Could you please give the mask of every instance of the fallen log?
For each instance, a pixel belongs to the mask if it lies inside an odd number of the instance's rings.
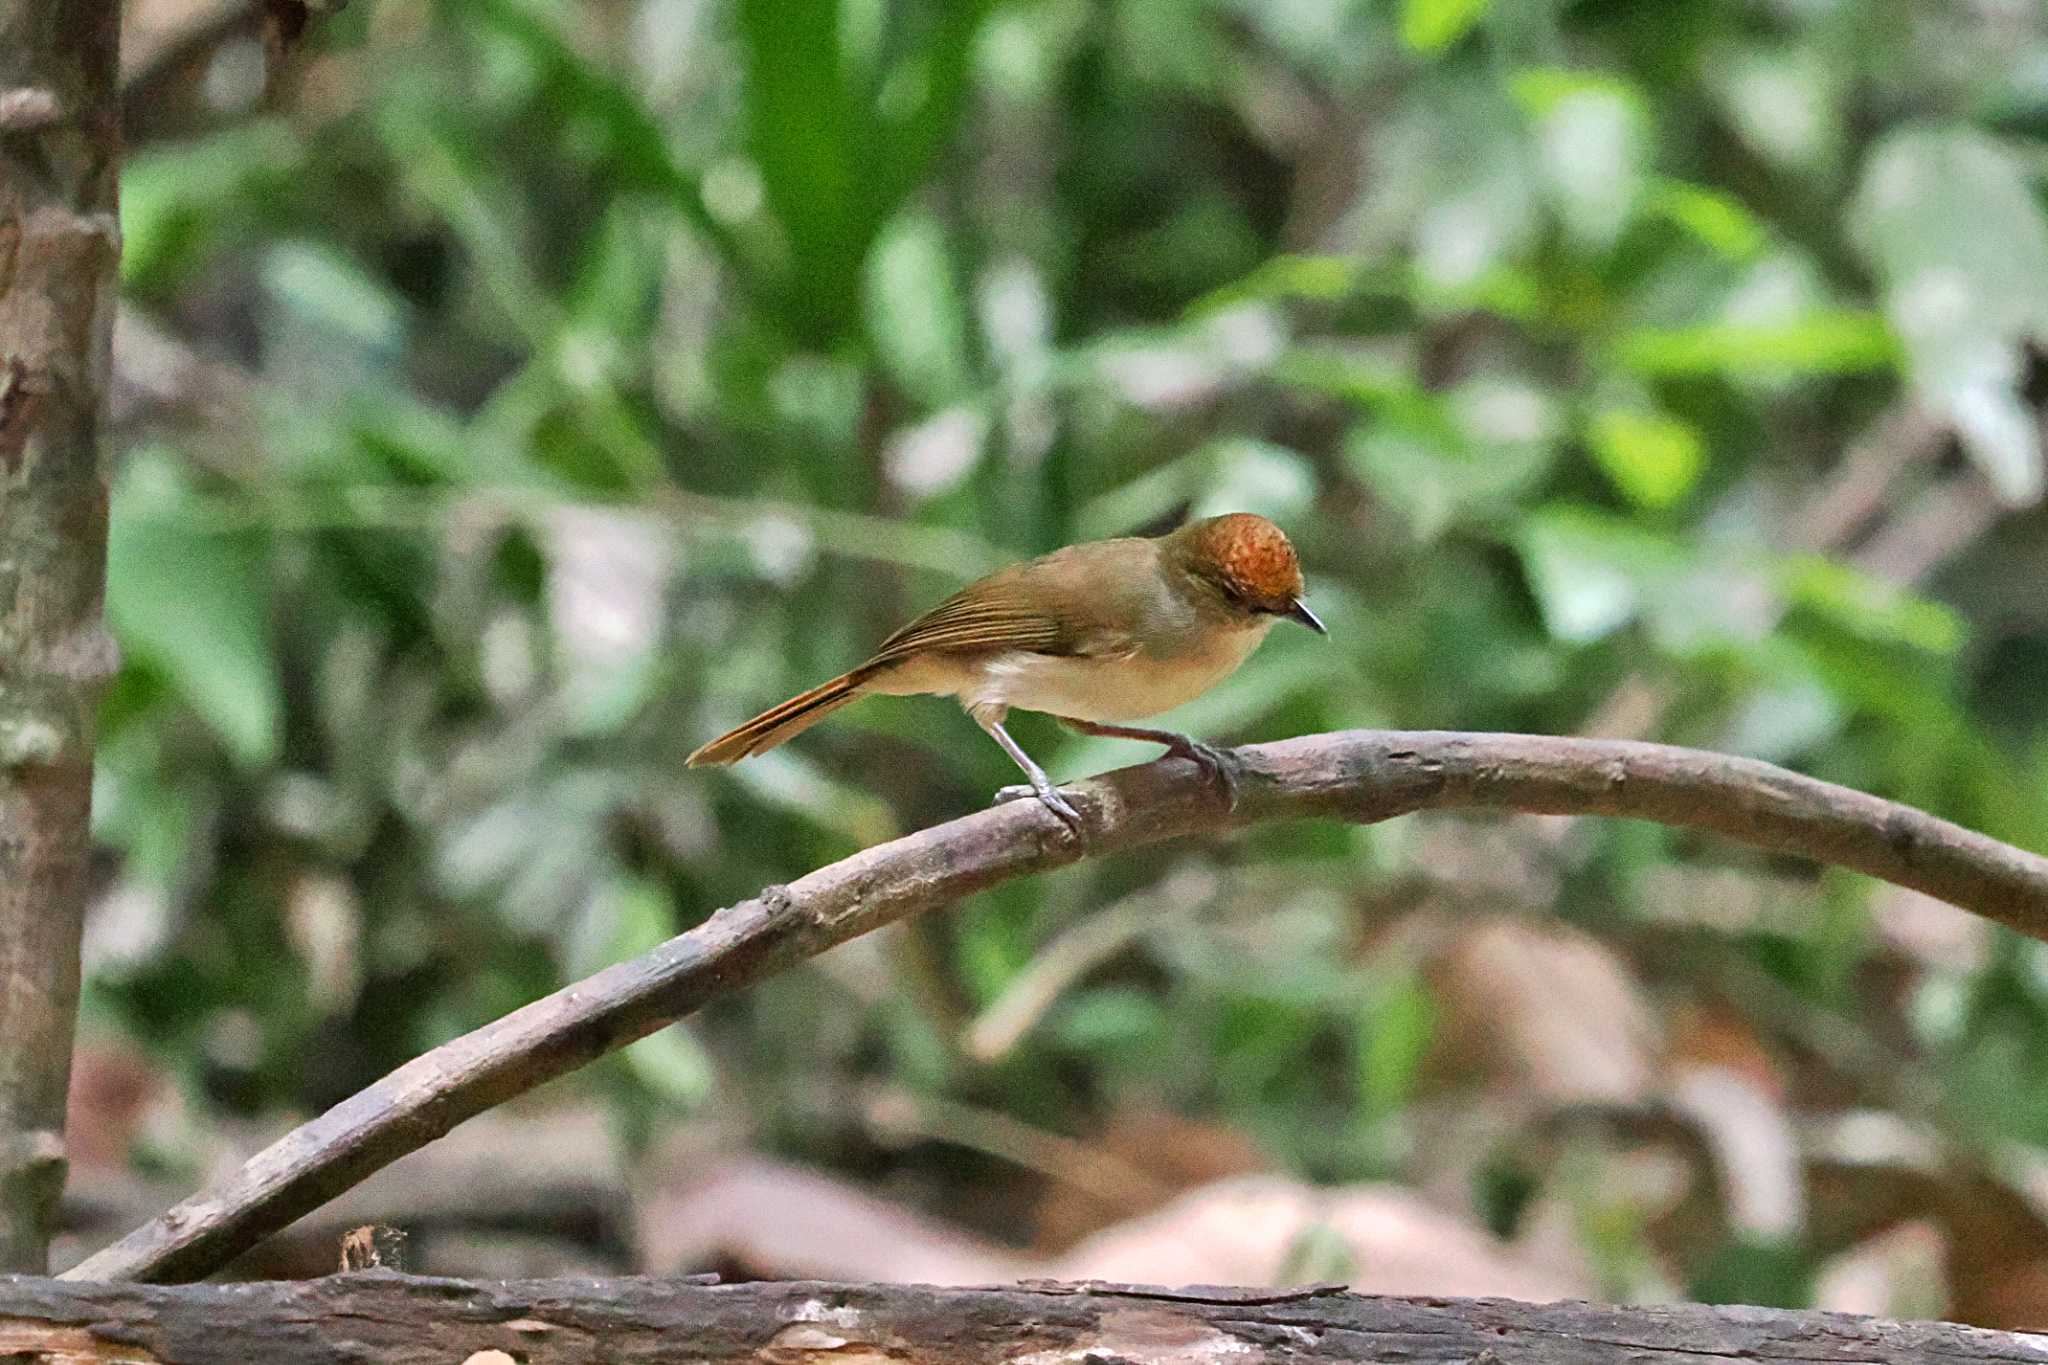
[[[802,1282],[723,1284],[649,1278],[469,1282],[375,1270],[304,1281],[157,1286],[0,1276],[0,1359],[63,1362],[151,1362],[157,1365],[361,1365],[540,1365],[692,1363],[699,1365],[1183,1365],[1303,1365],[1324,1361],[1486,1362],[1490,1365],[1700,1365],[1717,1360],[1937,1364],[2048,1361],[2048,1337],[1830,1313],[1690,1305],[1618,1307],[1576,1302],[1533,1304],[1508,1300],[1370,1297],[1326,1285],[1274,1291],[1047,1282],[965,1289]]]

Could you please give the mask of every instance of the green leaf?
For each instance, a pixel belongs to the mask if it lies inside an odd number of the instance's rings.
[[[660,196],[682,212],[691,225],[746,279],[746,262],[733,235],[706,207],[699,177],[682,166],[671,153],[665,133],[628,90],[576,51],[551,24],[514,0],[476,0],[467,10],[517,47],[536,68],[545,87],[544,98],[553,109],[575,111],[580,129],[596,135],[585,142],[613,182]]]
[[[2009,502],[2037,500],[2045,487],[2040,431],[2020,392],[2023,342],[2048,340],[2048,222],[2029,187],[2025,169],[2005,147],[1974,129],[1908,127],[1883,138],[1869,159],[1850,217],[1854,237],[1885,283],[1884,309],[1904,341],[1913,381],[1955,426],[1965,449]]]
[[[857,847],[893,838],[901,831],[891,807],[880,797],[855,784],[835,780],[792,745],[730,769],[733,780],[759,804],[794,812],[841,836]]]
[[[1344,448],[1348,463],[1378,494],[1407,518],[1418,540],[1429,542],[1462,519],[1501,509],[1536,485],[1553,464],[1559,425],[1554,402],[1542,391],[1526,383],[1504,378],[1469,381],[1448,395],[1397,391],[1373,421],[1354,429]]]
[[[1570,100],[1589,95],[1628,100],[1640,99],[1627,80],[1601,72],[1557,67],[1533,67],[1514,74],[1508,84],[1513,98],[1530,115],[1540,118],[1550,115]]]
[[[249,209],[286,191],[301,157],[301,145],[287,124],[265,119],[183,145],[153,145],[136,153],[123,168],[120,201],[122,238],[121,273],[125,288],[145,294],[163,290],[201,263],[207,250],[222,239],[261,225]]]
[[[269,581],[264,540],[259,533],[206,532],[191,528],[187,493],[172,457],[159,451],[132,455],[114,495],[106,601],[107,618],[126,655],[159,669],[247,767],[259,767],[275,760],[281,749],[282,725],[277,664],[269,624]]]
[[[877,98],[883,156],[878,166],[866,167],[877,187],[876,212],[884,220],[926,179],[927,173],[956,130],[965,107],[983,24],[995,7],[995,0],[939,0],[924,11],[925,20],[905,54],[879,72]]]
[[[194,848],[195,792],[177,780],[164,755],[165,728],[153,723],[108,727],[104,716],[95,761],[92,819],[94,841],[119,850],[125,860],[124,873],[164,888],[174,887]]]
[[[1738,1232],[1718,1247],[1695,1272],[1686,1295],[1703,1304],[1733,1303],[1783,1308],[1804,1308],[1811,1305],[1816,1271],[1814,1254],[1798,1240],[1773,1238],[1754,1232]]]
[[[1281,255],[1268,258],[1244,277],[1216,289],[1190,307],[1190,316],[1201,317],[1245,303],[1282,300],[1337,301],[1368,287],[1405,290],[1405,283],[1392,280],[1386,271],[1367,271],[1357,259],[1343,256]]]
[[[613,963],[645,954],[677,934],[676,913],[672,897],[661,883],[645,877],[621,875],[604,886],[596,910],[610,920],[610,932],[602,960],[575,962],[572,968],[580,975],[587,975]]]
[[[1079,1051],[1094,1052],[1121,1047],[1150,1047],[1160,1038],[1167,1023],[1167,1014],[1153,997],[1132,987],[1110,987],[1081,993],[1060,1004],[1048,1030],[1061,1045]]]
[[[1204,486],[1199,492],[1189,515],[1195,518],[1233,511],[1253,511],[1285,525],[1308,513],[1314,501],[1317,487],[1313,465],[1300,453],[1272,443],[1242,438],[1226,438],[1211,445],[1212,467]]]
[[[907,8],[899,23],[883,23],[884,12],[837,0],[740,0],[737,11],[746,64],[748,146],[770,205],[790,245],[795,276],[788,296],[794,323],[816,345],[842,338],[857,325],[864,263],[883,226],[918,184],[951,135],[965,101],[972,45],[990,0],[955,0]]]
[[[1400,234],[1412,254],[1415,273],[1422,286],[1441,291],[1479,287],[1533,244],[1542,226],[1537,203],[1538,179],[1521,122],[1494,74],[1450,70],[1432,79],[1430,97],[1402,109],[1377,140],[1386,161],[1374,173],[1387,187],[1376,215],[1386,220],[1381,232]]]
[[[445,103],[415,83],[399,83],[374,105],[378,133],[409,189],[433,208],[462,245],[494,301],[534,347],[548,343],[559,324],[559,307],[539,281],[533,254],[520,233],[526,218],[514,187],[494,151],[472,125],[448,118]]]
[[[766,197],[792,246],[799,290],[812,327],[833,335],[850,319],[865,246],[858,218],[859,168],[873,150],[870,111],[857,98],[841,62],[838,0],[739,0],[736,10],[747,59],[746,107],[749,151],[761,175]]]
[[[1725,751],[1784,764],[1838,732],[1844,719],[1843,701],[1808,670],[1793,672],[1791,676],[1775,685],[1765,681],[1741,699],[1726,720],[1718,747]],[[1782,652],[1802,665],[1806,658],[1793,651]]]
[[[1588,432],[1588,443],[1598,463],[1622,493],[1639,506],[1656,509],[1673,506],[1693,488],[1704,465],[1703,443],[1696,429],[1666,414],[1625,409],[1609,409],[1594,416]]]
[[[566,314],[579,329],[636,346],[644,345],[655,318],[663,265],[663,242],[653,214],[630,202],[616,203],[586,237],[576,276],[564,299]]]
[[[708,1098],[715,1085],[716,1071],[707,1053],[686,1025],[676,1024],[658,1031],[624,1048],[623,1057],[636,1078],[662,1098],[677,1107],[694,1108]]]
[[[341,253],[323,244],[287,241],[274,246],[263,260],[262,277],[266,290],[298,318],[322,334],[376,352],[393,352],[402,338],[404,316],[398,301],[389,290]]]
[[[1626,83],[1603,75],[1548,69],[1523,72],[1512,81],[1513,92],[1533,118],[1539,169],[1547,195],[1568,232],[1588,247],[1601,250],[1611,247],[1632,218],[1644,190],[1649,153],[1649,107],[1638,91]]]
[[[1287,352],[1274,367],[1275,377],[1285,383],[1359,405],[1371,411],[1374,417],[1422,438],[1448,445],[1458,443],[1463,435],[1445,399],[1424,389],[1417,381],[1409,364],[1386,357],[1303,348]]]
[[[1284,446],[1243,438],[1225,438],[1207,443],[1128,482],[1090,499],[1074,515],[1078,538],[1095,539],[1132,533],[1135,529],[1168,516],[1185,504],[1193,517],[1235,510],[1255,511],[1285,525],[1306,511],[1314,499],[1316,484],[1313,468],[1304,456]]]
[[[928,407],[938,408],[958,395],[969,383],[964,311],[955,282],[955,267],[940,224],[927,213],[907,213],[894,220],[877,243],[870,258],[867,291],[868,330],[876,350],[903,389]]]
[[[1874,578],[1845,565],[1817,557],[1802,557],[1786,565],[1781,584],[1791,601],[1810,608],[1845,629],[1872,641],[1899,643],[1940,655],[1952,655],[1962,646],[1967,634],[1964,622],[1951,608],[1918,596],[1901,587]]]
[[[1287,1245],[1275,1283],[1297,1285],[1350,1281],[1359,1277],[1360,1268],[1355,1250],[1342,1230],[1319,1218],[1302,1227]]]
[[[1401,33],[1404,43],[1413,50],[1425,54],[1441,52],[1460,39],[1483,18],[1491,6],[1491,0],[1404,0],[1401,17]]]
[[[1531,514],[1521,531],[1520,548],[1530,585],[1553,637],[1582,644],[1600,639],[1632,620],[1667,582],[1683,571],[1686,556],[1677,544],[1616,517],[1570,505],[1552,505]]]
[[[1755,258],[1766,244],[1766,229],[1735,197],[1712,189],[1676,180],[1661,180],[1651,188],[1644,208],[1669,220],[1730,261],[1744,262]]]
[[[1705,65],[1703,73],[1721,105],[1724,119],[1739,139],[1777,169],[1808,181],[1820,181],[1832,195],[1832,175],[1845,138],[1845,100],[1854,66],[1838,62],[1825,45],[1794,41],[1775,46],[1721,47]]]
[[[1358,1018],[1357,1083],[1361,1107],[1369,1114],[1387,1114],[1398,1110],[1410,1097],[1435,1031],[1436,1010],[1429,992],[1417,977],[1409,975],[1374,986]]]
[[[1618,341],[1615,358],[1645,375],[1674,377],[1703,374],[1757,375],[1761,376],[1858,373],[1892,368],[1900,358],[1899,342],[1884,319],[1873,313],[1847,309],[1813,311],[1784,322],[1717,322],[1677,328],[1639,328]]]

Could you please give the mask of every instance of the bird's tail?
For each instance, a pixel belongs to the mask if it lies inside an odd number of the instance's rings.
[[[858,697],[872,671],[864,666],[821,684],[766,711],[697,749],[685,760],[688,766],[729,764],[777,746],[825,718],[830,713]]]

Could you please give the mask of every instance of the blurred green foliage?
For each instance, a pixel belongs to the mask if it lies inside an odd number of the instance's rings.
[[[874,699],[777,752],[728,771],[684,772],[683,754],[749,713],[850,664],[911,610],[1004,559],[1233,507],[1268,513],[1294,534],[1331,641],[1280,631],[1236,678],[1172,719],[1230,741],[1358,725],[1584,732],[1630,687],[1657,699],[1638,733],[1778,760],[2048,849],[2048,568],[2036,343],[2048,338],[2048,22],[2027,7],[1885,0],[895,0],[366,1],[321,24],[280,107],[161,110],[139,135],[122,194],[130,303],[248,374],[241,422],[139,431],[119,475],[109,610],[128,660],[106,716],[98,822],[130,915],[96,933],[89,1005],[225,1112],[326,1104],[431,1045],[859,846],[981,805],[1009,762],[943,702]],[[851,967],[805,967],[598,1072],[638,1131],[711,1104],[739,1109],[768,1145],[856,1167],[879,1159],[850,1102],[879,1079],[1078,1133],[1119,1107],[1157,1103],[1245,1128],[1287,1167],[1324,1180],[1399,1173],[1442,1002],[1385,928],[1400,896],[1437,873],[1412,827],[1263,829],[1227,844],[1108,859],[986,895]],[[1555,913],[1627,941],[1687,910],[1658,900],[1661,872],[1730,863],[1841,908],[1708,929],[1701,981],[1731,961],[1848,1037],[1875,1031],[1939,1082],[1938,1120],[1988,1141],[2048,1142],[2048,959],[2010,942],[1977,971],[1927,976],[1903,1037],[1857,971],[1879,947],[1865,887],[1615,823],[1546,849]],[[1212,889],[1150,908],[1124,949],[1070,985],[1002,1061],[976,1061],[957,1040],[1062,929],[1193,872]],[[1702,1246],[1699,1285],[1805,1284],[1807,1251]],[[1064,778],[1151,756],[1022,720],[1025,743]],[[1868,464],[1890,471],[1869,516],[1830,520]]]

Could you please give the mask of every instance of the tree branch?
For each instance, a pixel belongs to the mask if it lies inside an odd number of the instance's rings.
[[[846,940],[1010,879],[1068,864],[1085,855],[1044,807],[1027,800],[978,813],[880,845],[726,909],[641,958],[615,965],[418,1058],[259,1153],[217,1188],[195,1196],[71,1270],[66,1278],[175,1280],[203,1277],[254,1243],[464,1119],[661,1028],[705,1003]],[[1368,823],[1426,809],[1469,808],[1638,818],[1713,832],[1756,847],[1836,864],[1927,893],[2048,940],[2048,860],[1914,810],[1756,761],[1646,743],[1466,733],[1353,731],[1247,747],[1241,802],[1226,812],[1193,764],[1171,759],[1108,774],[1069,789],[1087,824],[1089,853],[1100,854],[1274,820],[1318,816]]]
[[[1495,1362],[1502,1365],[1709,1365],[1713,1362],[1885,1361],[1895,1365],[1951,1365],[2038,1360],[2040,1338],[1942,1323],[1904,1323],[1847,1314],[1686,1305],[1619,1308],[1572,1302],[1537,1305],[1507,1300],[1367,1297],[1324,1286],[1272,1291],[1042,1283],[970,1289],[793,1282],[721,1285],[649,1278],[471,1282],[370,1271],[307,1281],[148,1287],[0,1278],[0,1353],[55,1360],[148,1360],[174,1365],[261,1361],[269,1365],[340,1365],[367,1360],[403,1365],[490,1360],[715,1365],[834,1365],[858,1360],[909,1365],[988,1365],[1018,1361],[1233,1361],[1248,1365],[1308,1365],[1321,1361]]]
[[[29,0],[0,0],[0,1271],[42,1271],[65,1172],[63,1128],[78,991],[95,711],[115,653],[100,624],[107,548],[108,480],[102,445],[118,247],[114,202],[120,138],[115,93],[120,15],[115,0],[77,0],[57,7]]]

